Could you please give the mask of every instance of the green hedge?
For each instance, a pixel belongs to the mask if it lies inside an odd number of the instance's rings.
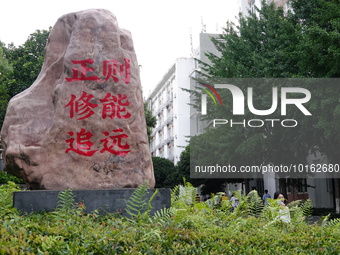
[[[15,176],[6,172],[7,171],[0,171],[0,184],[6,184],[10,181],[18,184],[24,184],[24,181],[22,179]]]
[[[138,211],[139,205],[131,201],[127,203],[130,210],[130,219],[117,214],[100,215],[95,211],[90,214],[84,214],[84,204],[75,204],[72,200],[72,191],[62,191],[57,211],[48,213],[37,213],[21,216],[11,206],[11,193],[18,188],[12,183],[5,186],[0,187],[0,206],[7,209],[0,212],[0,254],[152,254],[323,254],[340,254],[340,220],[329,221],[325,219],[319,223],[309,224],[307,214],[310,205],[308,201],[303,205],[290,207],[291,223],[283,223],[278,217],[280,208],[274,200],[267,208],[260,204],[260,198],[254,193],[247,196],[240,196],[240,206],[233,211],[230,210],[230,201],[219,202],[218,196],[204,203],[185,204],[188,198],[184,199],[176,189],[172,195],[172,206],[169,210],[165,209],[153,216]],[[144,190],[140,191],[134,198],[138,197]]]

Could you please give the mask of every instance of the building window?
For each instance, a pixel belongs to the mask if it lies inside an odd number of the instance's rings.
[[[170,138],[173,136],[173,127],[171,124],[167,126],[167,137]]]
[[[159,143],[162,143],[164,140],[164,131],[162,130],[160,130],[159,135]]]
[[[307,191],[307,179],[305,178],[301,178],[303,179],[287,179],[287,183],[288,193],[306,193]]]
[[[172,106],[168,106],[170,107],[167,107],[167,118],[172,118]]]
[[[168,144],[168,159],[172,161],[173,161],[174,157],[174,153],[173,142],[172,142]]]
[[[160,157],[164,157],[164,148],[162,147],[159,149]]]
[[[160,126],[163,122],[163,114],[162,113],[158,115],[159,124]]]
[[[158,108],[160,108],[163,103],[163,101],[162,94],[159,94],[158,100],[158,104],[159,104]]]

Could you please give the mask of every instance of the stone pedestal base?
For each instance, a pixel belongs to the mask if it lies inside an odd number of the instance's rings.
[[[83,203],[86,208],[86,213],[90,213],[97,209],[101,215],[102,214],[120,212],[124,215],[127,215],[126,210],[126,204],[135,189],[114,189],[110,190],[73,190],[74,199],[76,203]],[[14,192],[13,199],[13,206],[19,210],[22,214],[27,213],[43,211],[53,211],[57,207],[58,201],[58,194],[62,191],[40,190],[34,191],[24,191]],[[157,211],[163,208],[169,208],[171,205],[170,189],[159,189],[157,195],[153,198],[151,214],[153,214]],[[149,199],[155,191],[155,189],[149,189],[145,198]]]

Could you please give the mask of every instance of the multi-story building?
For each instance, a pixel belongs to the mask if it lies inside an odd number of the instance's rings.
[[[182,89],[190,89],[190,75],[195,66],[195,60],[192,58],[178,58],[152,92],[147,100],[149,108],[157,119],[156,127],[153,129],[150,142],[150,147],[152,156],[157,156],[169,159],[175,163],[179,162],[180,153],[187,144],[187,140],[190,134],[190,129],[189,120],[190,116],[189,97],[189,92]]]
[[[176,164],[180,158],[180,154],[188,143],[190,136],[202,132],[202,125],[198,118],[200,116],[189,106],[193,96],[187,90],[194,89],[195,83],[194,79],[197,66],[196,58],[206,62],[208,61],[204,53],[211,52],[218,54],[216,49],[210,38],[219,36],[215,34],[200,33],[199,46],[193,53],[191,57],[187,58],[178,58],[148,97],[147,101],[149,108],[157,119],[157,124],[152,132],[150,144],[150,148],[152,156],[157,156],[169,159]]]
[[[255,6],[261,9],[261,0],[238,0],[240,1],[239,5],[239,9],[241,13],[245,16],[249,15],[248,14],[248,11],[255,12]],[[277,8],[281,6],[286,13],[290,8],[290,0],[266,0],[267,4],[273,2],[275,7]]]

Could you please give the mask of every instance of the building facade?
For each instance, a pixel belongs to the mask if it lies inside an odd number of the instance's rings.
[[[150,148],[152,156],[156,156],[166,158],[172,161],[176,164],[179,160],[180,154],[188,143],[190,132],[190,122],[189,124],[190,115],[189,98],[190,96],[188,91],[184,91],[190,89],[190,75],[195,66],[195,60],[192,58],[178,58],[168,71],[160,82],[147,99],[148,106],[152,113],[157,119],[156,127],[152,131],[150,142]]]
[[[239,11],[245,16],[247,16],[249,11],[254,12],[256,12],[255,6],[261,9],[262,3],[261,5],[262,0],[239,0]],[[286,12],[290,9],[290,0],[266,0],[267,4],[271,4],[269,3],[273,2],[275,7],[276,8],[282,7],[285,13]]]
[[[152,156],[156,156],[166,158],[173,161],[175,165],[179,161],[181,152],[184,150],[188,143],[191,135],[195,135],[203,131],[203,126],[199,119],[200,115],[190,105],[193,99],[189,91],[195,88],[196,83],[194,79],[196,75],[196,71],[198,67],[196,59],[200,60],[207,63],[208,60],[204,52],[211,52],[218,55],[218,53],[210,37],[218,37],[218,34],[201,33],[199,36],[199,47],[193,52],[191,57],[187,58],[178,58],[147,98],[148,106],[152,113],[157,119],[156,127],[152,131],[150,142],[150,149]]]

